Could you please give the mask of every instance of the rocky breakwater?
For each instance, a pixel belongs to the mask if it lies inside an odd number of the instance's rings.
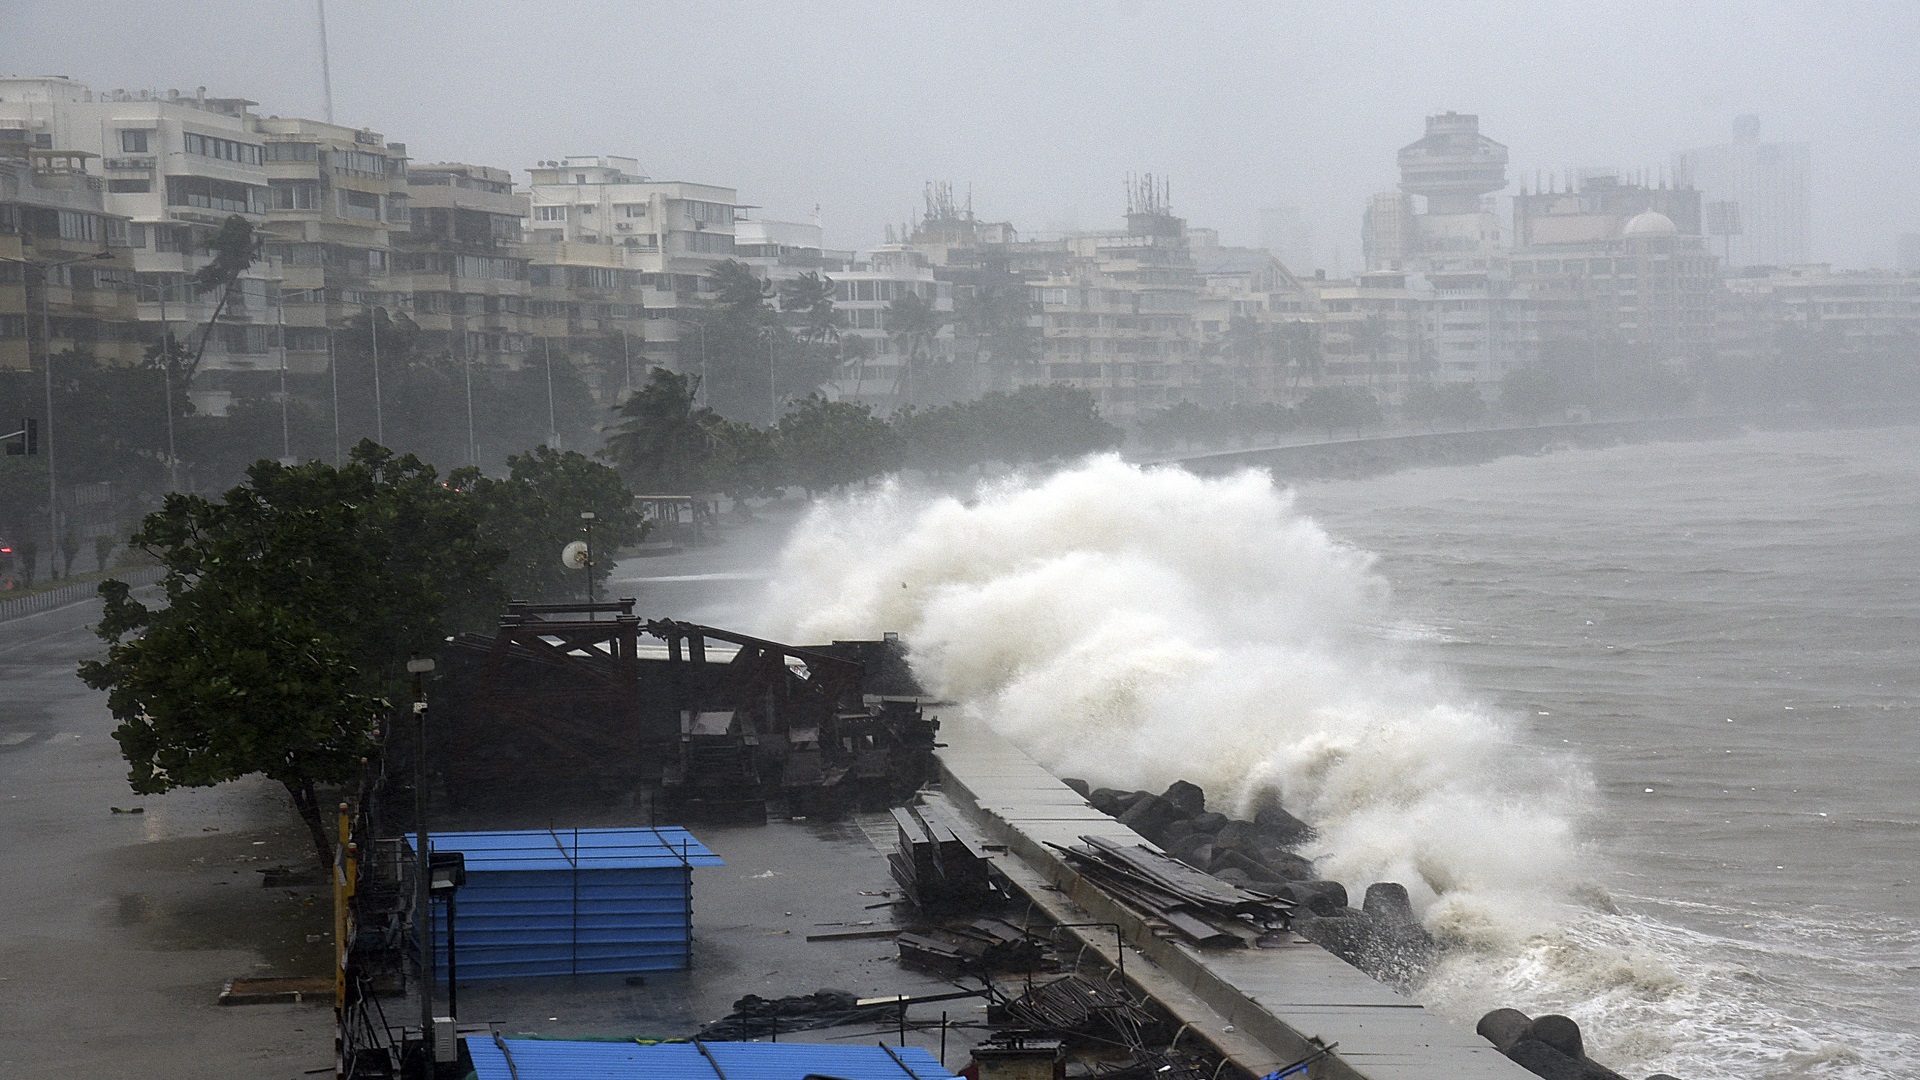
[[[1566,1016],[1555,1014],[1532,1017],[1511,1007],[1489,1011],[1479,1022],[1475,1030],[1512,1061],[1545,1080],[1626,1080],[1620,1074],[1593,1061],[1585,1055],[1583,1038],[1578,1024]],[[1677,1080],[1667,1073],[1650,1075],[1646,1080]]]
[[[1387,881],[1370,885],[1358,908],[1352,907],[1347,889],[1340,882],[1318,879],[1311,861],[1296,850],[1314,835],[1311,828],[1271,798],[1248,821],[1207,810],[1204,789],[1185,781],[1177,781],[1160,794],[1090,787],[1085,781],[1069,778],[1063,782],[1087,799],[1090,805],[1120,821],[1185,864],[1228,883],[1291,902],[1293,931],[1375,978],[1408,990],[1428,969],[1436,953],[1436,943],[1415,918],[1404,886]]]
[[[1067,777],[1062,781],[1102,812],[1112,816],[1183,863],[1229,884],[1291,902],[1293,931],[1374,978],[1410,992],[1432,966],[1440,947],[1415,918],[1406,887],[1393,881],[1370,884],[1356,909],[1343,883],[1317,878],[1312,861],[1298,853],[1298,847],[1313,837],[1313,829],[1270,796],[1248,821],[1207,810],[1203,788],[1178,780],[1161,793],[1094,788],[1082,780]],[[1626,1080],[1621,1075],[1587,1058],[1578,1024],[1561,1014],[1530,1017],[1515,1009],[1497,1009],[1485,1015],[1475,1030],[1515,1063],[1546,1080]],[[1646,1080],[1676,1080],[1664,1073]]]

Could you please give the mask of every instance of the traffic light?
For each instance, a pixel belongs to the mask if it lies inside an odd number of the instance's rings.
[[[6,437],[6,448],[5,453],[9,456],[35,456],[38,451],[38,424],[35,418],[22,418],[20,429]]]

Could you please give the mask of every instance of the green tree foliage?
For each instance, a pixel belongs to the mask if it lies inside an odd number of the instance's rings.
[[[1323,430],[1330,439],[1337,428],[1357,432],[1363,427],[1376,426],[1383,421],[1381,410],[1373,394],[1364,388],[1351,386],[1322,386],[1310,389],[1295,406],[1295,413],[1302,425]]]
[[[1182,444],[1218,447],[1271,439],[1293,428],[1297,422],[1291,409],[1276,403],[1231,403],[1213,410],[1183,400],[1172,405],[1144,412],[1136,422],[1136,432],[1146,445],[1156,450],[1166,450]]]
[[[1075,458],[1119,445],[1121,431],[1100,417],[1091,393],[1062,383],[1027,386],[1012,392],[991,392],[979,398],[923,410],[905,410],[894,420],[904,443],[907,464],[934,472],[954,471],[993,461],[1016,464]]]
[[[873,416],[868,405],[826,400],[815,393],[795,403],[780,421],[774,442],[786,471],[785,478],[804,486],[810,494],[842,487],[897,468],[900,458],[900,435],[885,421]]]
[[[1402,412],[1408,422],[1431,427],[1438,423],[1461,425],[1477,424],[1485,419],[1487,406],[1476,385],[1469,383],[1453,383],[1442,385],[1423,382],[1412,385],[1406,393],[1402,405]]]
[[[699,380],[657,367],[650,370],[648,380],[615,410],[619,418],[611,430],[603,454],[613,461],[638,494],[695,494],[719,490],[725,485],[725,450],[718,429],[726,423],[713,409],[695,404]]]
[[[1544,364],[1532,364],[1509,371],[1502,381],[1499,403],[1502,411],[1530,422],[1537,422],[1545,418],[1563,418],[1566,410],[1574,403],[1566,381],[1554,368]]]
[[[582,572],[564,569],[559,556],[565,544],[584,537],[581,512],[595,513],[592,540],[595,562],[592,572],[597,587],[610,576],[616,551],[640,541],[645,531],[630,490],[614,469],[573,451],[559,451],[542,446],[508,458],[509,474],[505,479],[486,478],[473,468],[457,470],[448,478],[453,485],[472,494],[482,507],[481,537],[484,542],[507,553],[496,575],[507,594],[516,600],[553,601],[582,598],[587,590]]]
[[[401,699],[408,656],[432,651],[449,631],[478,627],[497,610],[502,595],[492,575],[505,553],[482,538],[483,505],[470,494],[442,484],[432,467],[363,441],[345,467],[256,462],[244,483],[217,500],[173,493],[131,538],[165,567],[166,606],[151,609],[133,598],[126,583],[111,580],[100,588],[106,604],[97,632],[108,645],[107,657],[79,666],[87,685],[106,691],[132,788],[140,794],[214,785],[257,772],[285,786],[306,825],[322,865],[331,861],[331,845],[319,807],[317,787],[351,780],[390,704]]]

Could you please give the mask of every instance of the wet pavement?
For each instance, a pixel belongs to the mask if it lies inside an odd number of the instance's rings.
[[[311,863],[303,832],[278,787],[256,780],[144,798],[130,793],[103,696],[83,686],[74,667],[101,647],[89,628],[99,615],[96,601],[0,624],[0,927],[0,1076],[12,1078],[91,1076],[284,1078],[331,1065],[332,1013],[326,1005],[219,1006],[218,993],[235,976],[325,974],[329,960],[330,902],[320,889],[262,889],[260,868]]]
[[[98,1076],[292,1078],[331,1069],[333,1016],[326,1004],[219,1006],[218,992],[234,976],[325,975],[330,969],[331,901],[320,886],[263,889],[261,869],[310,865],[305,835],[279,787],[257,779],[142,798],[129,791],[103,695],[86,688],[73,671],[102,647],[90,630],[100,606],[91,602],[0,624],[0,960],[0,1077]],[[807,935],[889,927],[896,914],[883,849],[893,844],[891,824],[881,815],[837,822],[777,821],[760,828],[705,828],[697,834],[729,864],[696,872],[694,968],[689,972],[649,975],[637,986],[621,976],[476,984],[462,988],[462,1019],[547,1035],[688,1034],[750,992],[771,998],[829,988],[865,995],[941,993],[955,984],[899,966],[890,939],[807,941]],[[747,524],[729,524],[722,544],[619,563],[608,593],[639,598],[642,614],[742,627],[753,612],[781,538],[802,507],[788,503]],[[784,1034],[793,1041],[897,1040],[871,1027]],[[936,1025],[943,1010],[958,1024],[978,1017],[974,1001],[920,1006],[912,1018]],[[938,1027],[907,1032],[907,1042],[939,1052]],[[620,809],[609,809],[578,825],[620,824]],[[948,1037],[950,1060],[971,1040],[957,1030]]]

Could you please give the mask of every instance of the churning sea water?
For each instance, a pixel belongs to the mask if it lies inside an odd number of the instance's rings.
[[[813,511],[787,540],[759,619],[763,632],[805,641],[903,631],[920,678],[1061,771],[1119,787],[1195,779],[1229,810],[1274,791],[1319,829],[1318,867],[1356,891],[1379,879],[1406,883],[1425,924],[1451,948],[1417,995],[1464,1023],[1497,1005],[1567,1013],[1583,1023],[1592,1056],[1632,1076],[1662,1069],[1682,1077],[1909,1076],[1920,1070],[1920,899],[1911,862],[1920,848],[1920,674],[1920,427],[1580,450],[1279,491],[1260,473],[1214,480],[1102,458],[1049,476],[1012,477],[958,500],[892,484]]]
[[[1304,487],[1296,506],[1343,540],[1379,554],[1375,570],[1394,584],[1398,635],[1487,709],[1520,718],[1515,733],[1534,747],[1568,747],[1594,780],[1579,827],[1618,915],[1583,917],[1543,950],[1528,949],[1508,976],[1513,989],[1580,1010],[1604,1056],[1685,1076],[1920,1076],[1920,426],[1875,429],[1755,433],[1729,440],[1582,450]]]

